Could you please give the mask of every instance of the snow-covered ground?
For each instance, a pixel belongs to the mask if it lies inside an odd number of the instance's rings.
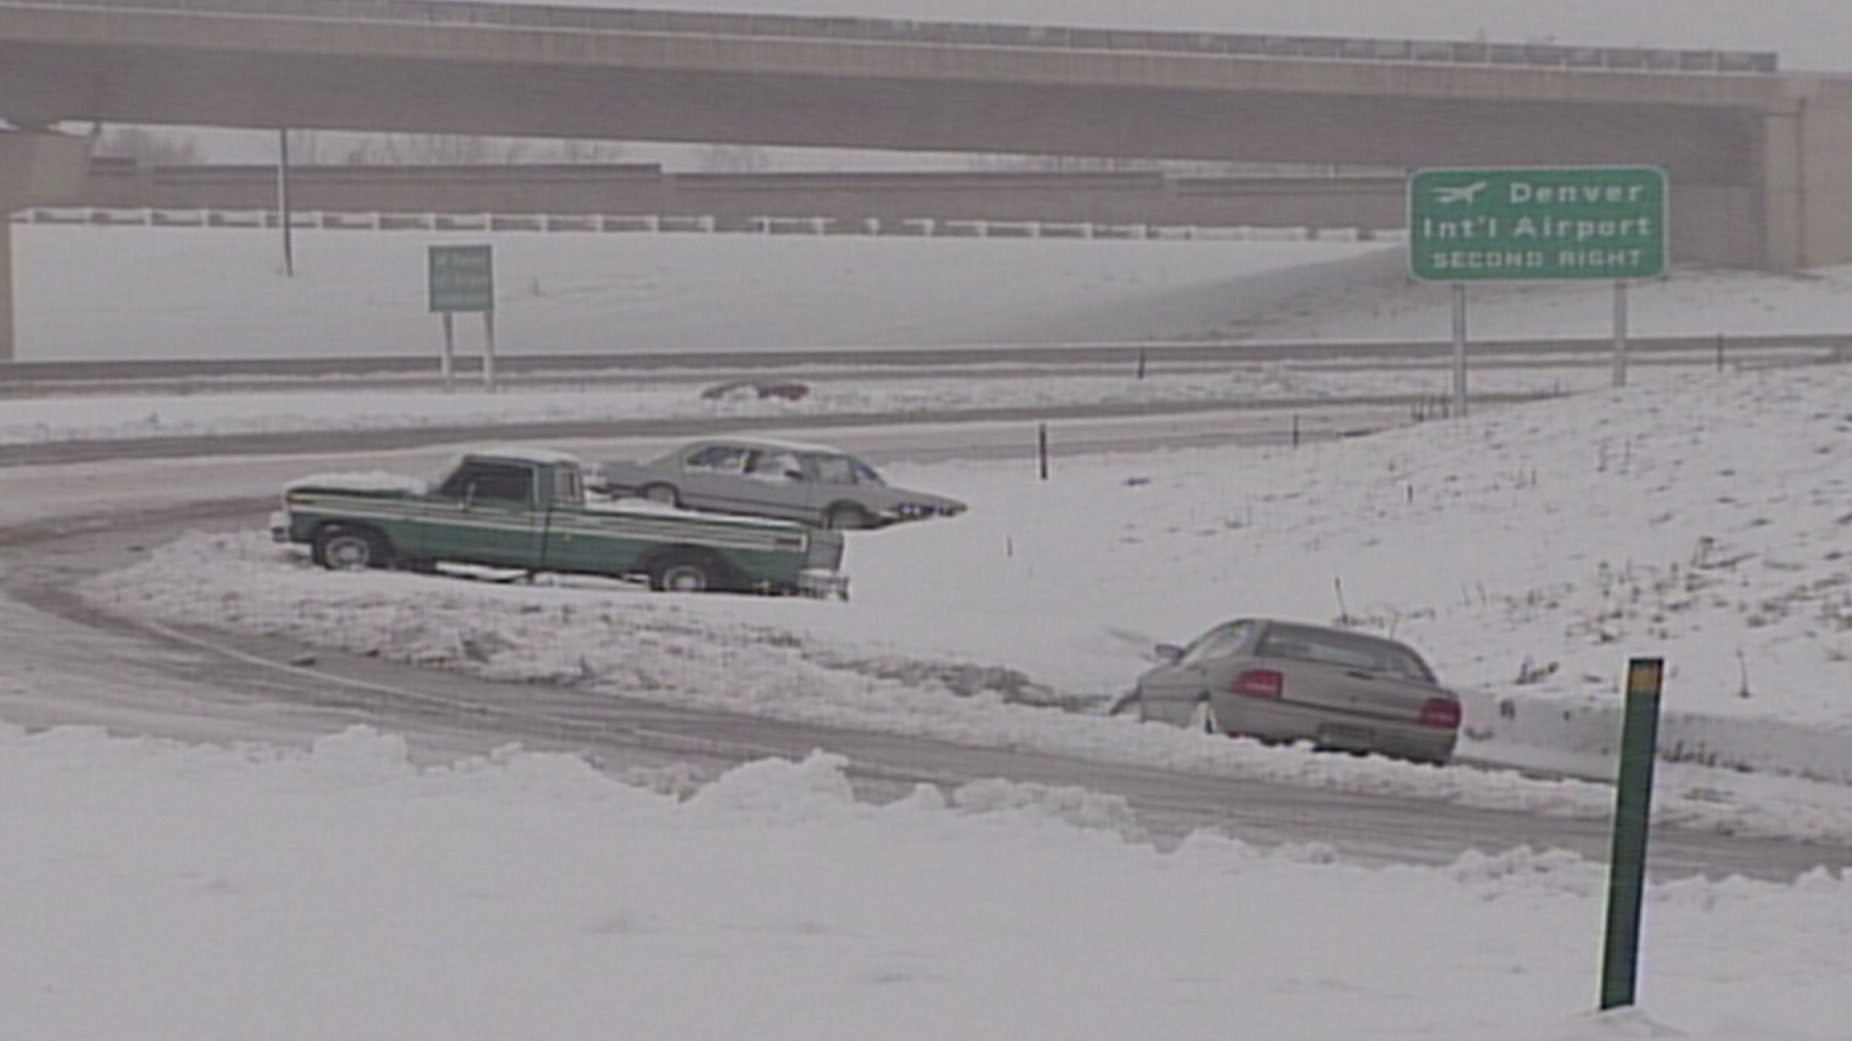
[[[751,763],[694,792],[673,772],[610,778],[572,758],[511,750],[439,768],[412,767],[399,740],[358,729],[319,740],[311,751],[185,746],[66,728],[32,735],[0,724],[0,789],[20,795],[0,818],[1,1005],[8,1039],[133,1038],[143,1041],[510,1038],[1057,1039],[1113,1041],[1136,1036],[1596,1041],[1675,1036],[1740,1041],[1844,1038],[1852,879],[1817,871],[1789,884],[1691,879],[1650,888],[1638,1010],[1595,1014],[1606,869],[1565,854],[1523,850],[1466,856],[1450,867],[1369,869],[1333,863],[1319,846],[1266,852],[1203,834],[1164,854],[1143,843],[1123,803],[1080,792],[987,780],[875,807],[853,801],[838,759]]]
[[[1118,242],[494,233],[498,254],[498,348],[503,354],[1067,342],[1242,336],[1269,339],[1445,339],[1451,329],[1446,292],[1405,282],[1398,247],[1326,242]],[[1035,380],[895,378],[894,373],[793,370],[782,375],[811,385],[805,400],[702,400],[713,376],[690,372],[684,383],[586,384],[570,375],[490,396],[465,379],[454,394],[291,385],[272,393],[185,391],[0,398],[0,445],[90,439],[705,416],[783,417],[852,412],[935,412],[965,409],[1378,395],[1450,395],[1451,371],[1435,361],[1371,370],[1314,362],[1174,368],[1135,380],[1130,358],[1120,375],[1051,372]],[[298,279],[277,275],[274,237],[254,231],[17,226],[20,355],[23,360],[430,355],[434,373],[442,337],[422,298],[424,234],[353,232],[305,233]],[[1848,328],[1852,266],[1796,276],[1688,270],[1632,289],[1633,335],[1839,332]],[[1606,336],[1612,317],[1607,285],[1473,288],[1471,325],[1475,338]],[[1606,386],[1606,366],[1570,366],[1539,357],[1474,361],[1470,384],[1475,393],[1561,393]],[[1670,371],[1641,360],[1630,368],[1633,382],[1662,383]],[[479,352],[480,328],[471,319],[459,323],[460,353]],[[1768,360],[1737,347],[1725,364],[1754,365]],[[1665,358],[1708,367],[1714,359]]]
[[[27,793],[0,815],[1,1017],[7,1038],[638,1037],[1189,1037],[1571,1039],[1677,1036],[1758,1041],[1847,1037],[1848,879],[1819,871],[1789,884],[1688,880],[1650,887],[1640,1012],[1595,1017],[1605,870],[1556,852],[1484,850],[1446,868],[1359,868],[1314,847],[1262,852],[1207,834],[1160,853],[1115,799],[993,780],[876,807],[851,800],[838,761],[756,762],[700,789],[675,771],[600,775],[578,760],[508,749],[486,759],[417,768],[396,737],[351,730],[311,748],[179,746],[71,728],[28,734],[0,723],[0,791]],[[1145,663],[1149,647],[1245,612],[1350,622],[1411,640],[1468,696],[1467,756],[1598,770],[1611,760],[1616,685],[1629,655],[1662,654],[1669,663],[1664,734],[1687,759],[1738,764],[1749,772],[1664,763],[1655,807],[1662,822],[1852,842],[1852,586],[1844,548],[1852,514],[1852,370],[1821,367],[1686,375],[1297,450],[1217,449],[1057,460],[1046,483],[1025,463],[895,464],[890,477],[970,501],[965,517],[851,535],[852,603],[667,595],[587,580],[515,587],[412,574],[325,574],[257,533],[192,535],[83,590],[95,602],[151,620],[271,633],[496,677],[565,680],[626,695],[1202,772],[1555,814],[1606,815],[1611,789],[1469,766],[1440,769],[1259,747],[1100,714]],[[0,673],[0,686],[42,698],[66,694],[55,671]],[[1533,333],[1552,320],[1534,295],[1511,294],[1511,328]],[[354,414],[311,403],[303,421],[350,429]],[[215,313],[200,299],[190,335],[209,335]],[[401,393],[395,407],[416,413],[431,396]],[[96,428],[97,416],[35,419]],[[72,494],[106,502],[93,481]]]
[[[1193,335],[1250,305],[1258,306],[1352,270],[1347,260],[1373,269],[1394,265],[1381,243],[1310,241],[1120,241],[511,232],[445,234],[307,230],[295,236],[296,277],[283,278],[279,237],[261,230],[18,225],[14,229],[17,349],[20,360],[308,357],[429,354],[435,360],[442,344],[440,319],[427,311],[426,250],[431,243],[486,243],[494,246],[497,349],[501,354],[650,352],[1138,339]],[[478,353],[482,325],[466,314],[456,323],[459,352]]]
[[[192,536],[88,587],[100,603],[149,618],[247,630],[501,678],[563,681],[728,710],[1154,765],[1558,813],[1603,814],[1609,799],[1600,786],[1273,751],[1099,714],[1147,664],[1151,643],[1183,640],[1218,620],[1249,613],[1348,622],[1407,639],[1428,653],[1445,679],[1467,690],[1467,756],[1514,765],[1549,765],[1598,776],[1612,765],[1617,684],[1629,656],[1661,654],[1669,663],[1664,746],[1683,760],[1756,770],[1752,778],[1696,766],[1668,773],[1662,812],[1697,824],[1807,836],[1852,836],[1845,751],[1852,742],[1852,583],[1843,546],[1852,508],[1851,369],[1834,367],[1693,377],[1668,386],[1594,393],[1299,450],[1223,448],[1058,460],[1047,483],[1021,462],[898,466],[893,478],[971,502],[968,516],[851,535],[852,605],[733,597],[666,597],[603,583],[562,581],[561,588],[504,587],[419,575],[324,573],[260,533]]]
[[[434,242],[488,241],[496,250],[498,352],[505,355],[1111,342],[1228,336],[1275,340],[1448,339],[1451,328],[1447,289],[1406,281],[1401,246],[1345,241],[1108,241],[507,232],[439,235],[411,232],[306,231],[297,237],[298,276],[283,278],[274,234],[254,230],[18,225],[14,233],[17,352],[26,361],[402,356],[440,355],[442,325],[425,307],[425,249]],[[1792,275],[1687,268],[1630,289],[1629,332],[1636,336],[1844,332],[1851,320],[1852,265]],[[1605,284],[1472,286],[1468,322],[1473,338],[1608,336],[1612,320],[1611,288]],[[481,324],[466,314],[456,324],[459,354],[481,352]]]
[[[1852,267],[1844,265],[1785,275],[1739,270],[1680,269],[1667,279],[1631,284],[1627,300],[1629,330],[1635,335],[1714,335],[1812,333],[1845,334],[1852,330]],[[1379,278],[1369,283],[1316,288],[1293,299],[1259,308],[1226,331],[1273,339],[1439,339],[1450,335],[1451,297],[1448,285],[1409,284],[1393,278]],[[1468,287],[1468,319],[1471,336],[1491,340],[1538,335],[1600,338],[1612,333],[1613,289],[1609,283],[1492,283]]]

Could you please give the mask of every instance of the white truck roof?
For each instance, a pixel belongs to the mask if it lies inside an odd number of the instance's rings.
[[[579,465],[580,461],[577,456],[555,450],[521,445],[496,445],[470,449],[462,454],[466,456],[485,457],[545,465],[562,464],[560,463]]]

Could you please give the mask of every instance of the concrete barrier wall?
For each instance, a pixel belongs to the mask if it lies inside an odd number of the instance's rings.
[[[1499,745],[1499,758],[1571,769],[1586,775],[1611,777],[1618,764],[1623,698],[1617,693],[1603,698],[1533,697],[1514,692],[1462,691],[1463,730],[1472,741]],[[1852,729],[1805,725],[1783,720],[1703,715],[1670,710],[1663,712],[1658,735],[1658,753],[1662,760],[1747,772],[1789,776],[1852,785]]]

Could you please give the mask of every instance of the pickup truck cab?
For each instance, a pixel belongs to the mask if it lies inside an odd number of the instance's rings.
[[[723,590],[846,596],[847,580],[839,571],[843,548],[842,535],[778,520],[701,514],[647,502],[588,502],[580,461],[563,453],[521,447],[469,452],[436,484],[385,474],[322,475],[292,482],[284,491],[282,509],[270,519],[273,539],[309,545],[314,562],[335,570],[395,566],[427,571],[441,561],[526,571],[646,578],[653,589],[682,591]]]

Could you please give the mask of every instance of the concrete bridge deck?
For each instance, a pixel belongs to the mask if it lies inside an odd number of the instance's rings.
[[[438,0],[0,0],[0,118],[27,127],[77,120],[952,151],[1303,162],[1384,167],[1651,164],[1669,171],[1674,258],[1786,270],[1852,259],[1852,79],[1780,72],[1771,56],[1727,52],[1568,48],[995,26],[449,3]],[[0,209],[45,201],[12,194]]]

